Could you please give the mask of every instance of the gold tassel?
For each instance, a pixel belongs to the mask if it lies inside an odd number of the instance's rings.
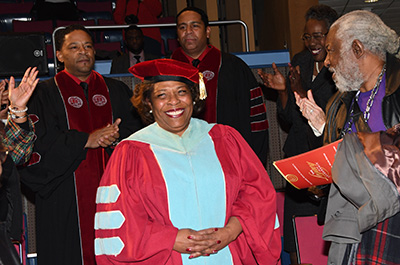
[[[205,84],[203,79],[203,75],[200,71],[199,73],[199,84],[200,100],[202,100],[206,99],[207,95]]]

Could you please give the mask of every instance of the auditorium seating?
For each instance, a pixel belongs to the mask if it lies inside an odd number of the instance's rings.
[[[1,1],[0,4],[0,14],[29,14],[33,6],[33,2],[23,2],[25,3],[17,2],[7,2]]]
[[[34,0],[8,0],[0,2],[0,32],[44,32],[46,39],[47,50],[48,58],[53,58],[52,43],[51,35],[54,29],[58,27],[76,23],[87,26],[102,25],[114,25],[112,18],[112,11],[115,6],[115,0],[77,0],[76,3],[81,15],[82,20],[76,21],[35,21],[30,12],[33,6]],[[104,47],[116,47],[116,42],[120,42],[120,50],[124,49],[122,30],[115,30],[94,30],[93,38],[96,43],[103,43],[112,42],[113,44],[96,45]],[[162,39],[162,54],[168,56],[179,46],[176,36],[175,27],[160,28]],[[174,23],[174,17],[159,18],[159,23]]]
[[[175,27],[162,27],[160,29],[162,41],[162,54],[166,56],[169,56],[175,49],[179,47],[179,44],[177,40],[176,30]],[[175,23],[175,17],[163,17],[158,19],[158,22],[162,24],[173,23]]]
[[[94,20],[97,24],[99,19],[111,20],[112,18],[112,2],[110,1],[106,1],[102,2],[99,2],[95,4],[92,2],[77,2],[77,6],[80,11],[80,15],[83,20]]]
[[[314,264],[327,264],[328,258],[329,242],[323,240],[322,237],[323,230],[323,226],[319,226],[317,222],[317,216],[293,216],[293,224],[297,242],[296,249],[297,254],[299,263]]]
[[[49,20],[41,21],[25,21],[13,20],[12,22],[13,32],[39,32],[44,34],[45,38],[46,50],[47,54],[47,58],[50,59],[54,58],[52,48],[52,39],[53,25],[53,21]]]
[[[42,32],[45,34],[46,40],[46,44],[50,44],[51,42],[51,37],[53,30],[53,21],[51,20],[37,21],[27,21],[13,20],[12,23],[12,27],[14,32]]]
[[[101,30],[99,36],[99,42],[120,42],[122,46],[123,44],[123,38],[122,29],[114,29],[110,30]],[[110,19],[100,19],[96,22],[98,22],[97,26],[105,26],[116,25],[114,21]]]
[[[120,42],[104,42],[102,43],[94,43],[94,48],[95,48],[97,53],[99,53],[100,50],[105,51],[110,51],[108,52],[116,51],[120,53],[121,53],[121,46]]]
[[[96,24],[95,20],[79,20],[75,21],[63,20],[56,20],[56,28],[58,27],[67,26],[73,24],[78,24],[86,26],[95,26]]]

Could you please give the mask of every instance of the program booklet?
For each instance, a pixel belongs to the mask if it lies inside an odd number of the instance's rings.
[[[331,171],[338,145],[341,139],[330,144],[296,156],[273,162],[275,167],[289,183],[298,189],[302,189],[310,187],[332,183]]]

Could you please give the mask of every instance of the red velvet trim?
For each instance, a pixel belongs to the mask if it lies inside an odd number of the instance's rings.
[[[205,109],[200,117],[210,123],[216,123],[217,119],[217,95],[218,75],[221,64],[221,53],[218,49],[213,46],[202,53],[207,52],[203,59],[198,66],[198,69],[202,72],[204,76],[207,81],[206,85],[207,95],[205,106]],[[183,62],[190,63],[182,48],[178,48],[172,55],[172,59],[178,60]]]
[[[29,114],[30,119],[32,120],[33,124],[35,124],[39,121],[39,117],[37,115],[33,114]]]
[[[269,125],[268,120],[262,120],[264,121],[252,122],[251,125],[251,130],[252,132],[263,131],[267,130],[269,127]]]
[[[112,110],[108,90],[104,79],[97,72],[93,72],[88,88],[89,108],[82,87],[72,79],[64,72],[60,72],[55,78],[65,106],[69,129],[87,133],[89,134],[112,123]],[[94,226],[95,204],[96,193],[105,165],[108,160],[107,152],[103,152],[103,148],[88,149],[86,157],[75,172],[75,183],[78,206],[81,238],[83,251],[83,259],[85,265],[95,265],[94,252]]]
[[[262,91],[260,87],[255,87],[257,88],[254,88],[250,90],[251,96],[251,100],[257,98],[257,97],[261,97],[263,95]]]
[[[254,132],[263,131],[268,129],[269,127],[268,120],[264,119],[265,120],[259,120],[251,122],[251,131]],[[262,104],[256,105],[252,105],[250,109],[250,116],[253,117],[264,114],[266,115],[266,107],[264,103]],[[262,91],[260,87],[256,87],[256,88],[251,89],[250,94],[251,92],[251,99],[253,103],[252,104],[263,101],[263,95]]]
[[[250,112],[250,116],[256,116],[261,114],[266,113],[266,108],[265,104],[259,104],[261,105],[253,106],[251,107]]]
[[[39,153],[35,152],[33,152],[29,160],[26,164],[23,165],[26,166],[31,166],[36,164],[40,162],[41,160],[41,155]]]

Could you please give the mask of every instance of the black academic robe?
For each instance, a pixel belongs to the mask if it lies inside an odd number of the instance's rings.
[[[3,171],[0,177],[0,264],[5,264],[10,265],[15,264],[19,264],[19,257],[12,242],[12,238],[14,240],[21,241],[22,229],[22,207],[20,185],[20,179],[14,163],[10,156],[7,156],[6,160],[1,163]]]
[[[251,116],[251,108],[259,104],[263,104],[264,97],[253,99],[250,91],[260,86],[250,68],[239,58],[231,54],[222,52],[222,62],[218,76],[217,114],[217,123],[219,123],[232,126],[239,131],[252,148],[264,165],[266,164],[269,145],[268,134],[268,129],[258,130],[252,130],[252,123],[263,122],[267,120],[266,112],[256,116]]]
[[[207,80],[206,88],[209,90],[214,78],[218,78],[215,93],[209,93],[206,101],[215,100],[216,112],[216,120],[217,123],[231,126],[240,132],[243,137],[255,152],[264,165],[267,159],[268,145],[268,125],[266,111],[263,94],[257,81],[254,75],[246,63],[239,58],[231,54],[218,51],[218,55],[220,54],[220,60],[217,59],[215,53],[209,52],[201,62],[197,66]],[[172,55],[171,58],[177,60],[190,63],[182,48],[178,48]],[[218,50],[214,47],[210,46],[213,51]],[[261,111],[256,106],[262,106]],[[211,55],[215,58],[206,58]],[[254,110],[257,115],[252,115]],[[260,124],[262,128],[257,128]],[[215,72],[211,70],[216,68]],[[214,94],[216,98],[212,98]],[[211,121],[206,119],[209,122],[215,122]]]
[[[84,147],[89,135],[86,133],[74,130],[69,130],[64,103],[56,86],[54,78],[39,83],[28,105],[30,115],[35,123],[37,139],[35,143],[33,157],[37,163],[24,168],[20,171],[22,181],[36,193],[35,199],[36,213],[36,232],[38,263],[42,265],[51,264],[72,264],[77,265],[82,264],[81,249],[74,177],[74,172],[85,158],[87,151]],[[112,109],[113,122],[119,117],[123,120],[119,127],[120,139],[125,138],[142,127],[140,120],[130,102],[131,90],[122,82],[108,78],[104,78],[108,88]],[[40,118],[35,120],[35,115]]]
[[[294,94],[291,90],[289,80],[287,80],[288,100],[285,108],[283,108],[280,100],[277,101],[277,108],[280,121],[284,123],[289,129],[288,135],[283,148],[286,158],[303,153],[322,146],[322,137],[316,137],[308,124],[308,121],[302,115],[299,108],[296,104]],[[324,66],[313,81],[314,60],[309,50],[305,50],[293,56],[292,65],[295,67],[299,65],[302,85],[306,91],[311,90],[316,103],[324,110],[329,99],[336,91],[336,87],[332,79],[332,73]],[[298,190],[290,185],[286,185],[284,221],[284,249],[288,252],[295,252],[295,238],[292,220],[293,215],[303,216],[316,214],[319,210],[319,201],[312,200],[306,189]]]

